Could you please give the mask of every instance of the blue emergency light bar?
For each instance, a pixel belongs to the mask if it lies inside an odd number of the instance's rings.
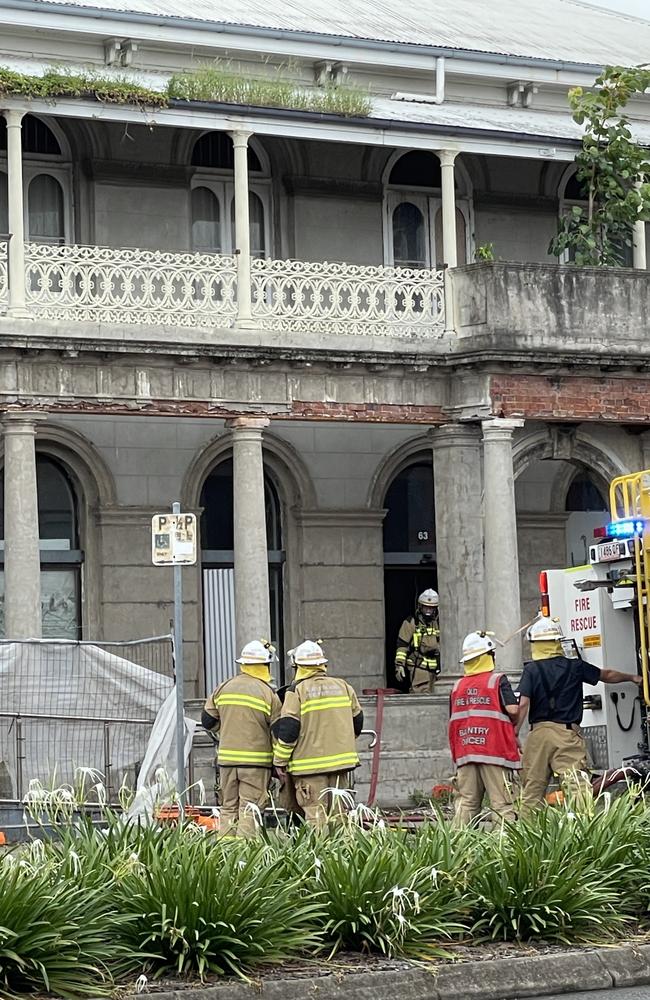
[[[642,536],[645,528],[645,521],[642,519],[626,519],[610,522],[607,526],[607,536],[615,538],[630,538]]]

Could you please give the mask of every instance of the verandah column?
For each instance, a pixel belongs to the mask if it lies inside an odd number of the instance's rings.
[[[269,424],[268,418],[252,417],[239,417],[228,422],[232,433],[233,457],[234,556],[236,641],[238,652],[245,643],[254,639],[270,638],[270,606],[262,439],[263,431]]]
[[[503,641],[515,632],[521,625],[518,550],[512,444],[513,431],[523,425],[523,419],[495,419],[482,421],[484,468],[484,501],[485,577],[486,625]],[[517,674],[521,669],[521,637],[517,636],[496,653],[498,665],[508,674]]]
[[[8,216],[9,239],[8,250],[8,274],[9,286],[8,315],[18,318],[27,317],[25,287],[24,214],[22,152],[22,126],[23,112],[11,109],[2,112],[7,124],[7,154]]]
[[[634,222],[633,231],[633,268],[646,270],[646,224],[644,220],[640,219]],[[636,186],[640,187],[642,182],[637,180]]]
[[[40,414],[21,411],[8,411],[3,418],[4,444],[4,519],[5,637],[11,639],[40,638],[42,627],[38,506],[35,445],[36,424],[45,417]]]
[[[455,161],[458,154],[454,151],[445,149],[437,152],[441,166],[442,221],[443,262],[449,268],[457,267],[457,256],[456,210],[455,195]]]
[[[241,326],[252,326],[251,255],[250,250],[250,221],[248,162],[248,143],[251,133],[244,131],[234,131],[230,133],[234,149],[235,235],[237,263],[237,323]]]
[[[467,632],[486,627],[483,582],[483,524],[480,507],[481,487],[481,452],[479,427],[469,424],[448,424],[435,429],[432,433],[438,587],[440,598],[441,654],[443,678],[458,673],[462,642]]]

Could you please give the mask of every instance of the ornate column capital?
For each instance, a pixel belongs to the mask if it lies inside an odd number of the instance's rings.
[[[483,433],[483,439],[485,442],[500,441],[510,441],[515,430],[524,426],[525,421],[520,418],[495,418],[481,421],[481,426]]]
[[[34,411],[19,409],[9,409],[3,413],[0,421],[5,435],[9,433],[29,433],[35,436],[37,424],[44,422],[47,418],[47,414],[40,411]]]
[[[241,437],[244,432],[249,432],[256,436],[261,436],[263,432],[270,424],[270,419],[266,417],[254,415],[256,416],[241,416],[230,419],[226,421],[226,425],[235,436]]]

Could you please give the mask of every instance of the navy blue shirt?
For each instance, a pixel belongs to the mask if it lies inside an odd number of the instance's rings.
[[[601,672],[599,668],[581,659],[558,656],[546,659],[529,661],[525,664],[519,687],[520,696],[530,698],[529,721],[531,725],[544,721],[549,721],[567,724],[578,724],[582,721],[583,701],[583,684],[594,685],[601,680]],[[542,680],[541,671],[546,684]]]

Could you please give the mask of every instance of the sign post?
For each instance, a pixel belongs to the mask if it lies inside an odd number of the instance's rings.
[[[176,694],[176,745],[177,767],[177,788],[181,809],[185,803],[184,714],[183,612],[182,593],[182,566],[187,565],[195,565],[197,558],[196,515],[192,514],[181,514],[180,503],[174,502],[171,514],[154,515],[152,519],[152,561],[154,565],[173,566],[174,574],[174,651]]]

